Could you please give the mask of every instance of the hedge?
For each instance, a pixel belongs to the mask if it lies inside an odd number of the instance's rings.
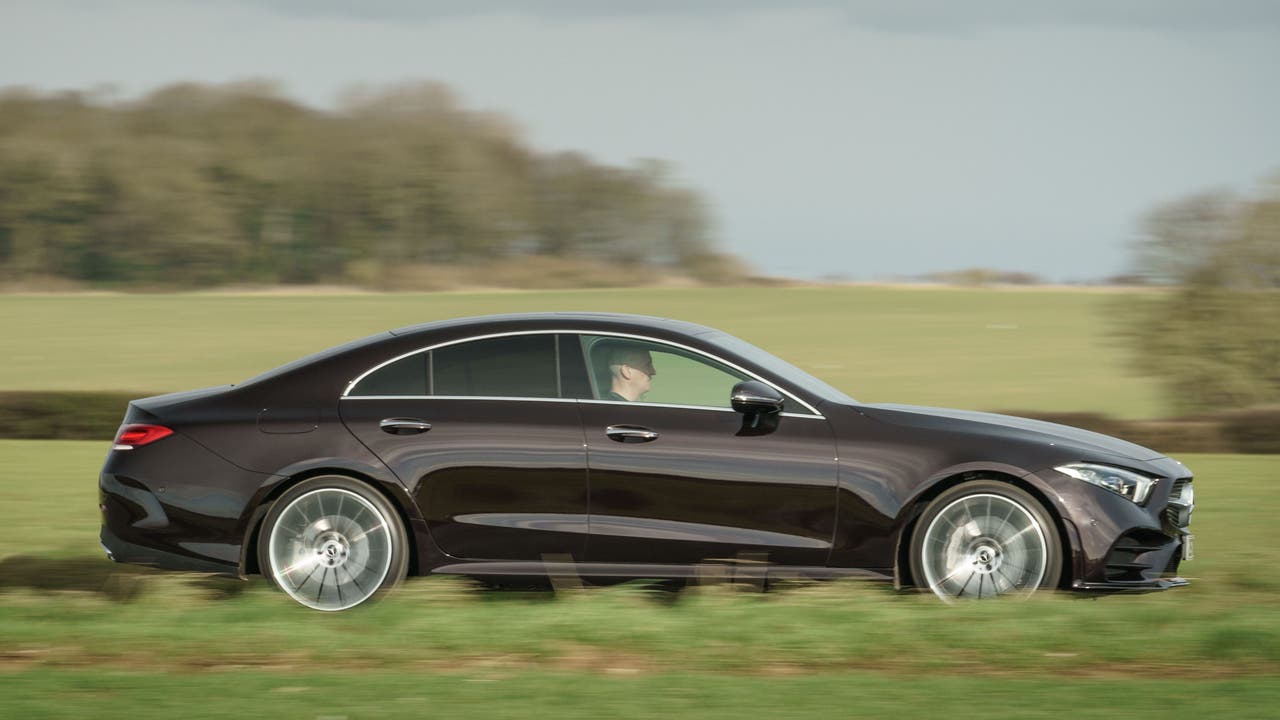
[[[1050,413],[1039,411],[1013,410],[1005,413],[1079,427],[1119,437],[1163,452],[1280,454],[1280,406],[1261,406],[1186,418],[1129,420],[1093,413],[1068,412]],[[113,438],[130,400],[155,394],[143,392],[0,392],[0,438],[37,439],[80,439],[108,441]]]
[[[130,400],[158,393],[54,392],[0,392],[0,438],[33,439],[67,439],[112,441],[121,422]]]
[[[1069,425],[1118,437],[1162,452],[1203,453],[1280,454],[1280,406],[1261,406],[1253,408],[1212,413],[1197,417],[1128,420],[1092,413],[1048,413],[1041,411],[1014,410],[1003,413]]]

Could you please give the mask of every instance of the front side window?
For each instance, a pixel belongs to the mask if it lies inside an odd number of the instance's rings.
[[[440,347],[401,358],[372,372],[360,380],[347,395],[357,397],[380,396],[447,396],[555,398],[561,394],[557,374],[557,336],[552,334],[531,334],[481,339]]]
[[[618,337],[583,335],[582,344],[593,387],[591,395],[585,399],[640,402],[729,408],[732,387],[750,376],[696,353],[660,343]]]

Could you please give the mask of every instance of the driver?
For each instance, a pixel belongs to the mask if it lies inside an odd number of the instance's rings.
[[[609,367],[611,382],[610,391],[601,399],[633,402],[642,398],[651,388],[652,378],[657,374],[649,351],[638,345],[618,343],[610,345],[604,352]]]

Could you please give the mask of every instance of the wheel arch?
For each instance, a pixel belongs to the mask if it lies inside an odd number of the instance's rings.
[[[953,470],[935,477],[907,502],[894,545],[894,583],[897,590],[914,586],[914,578],[910,578],[910,563],[911,539],[920,517],[928,505],[941,494],[961,484],[978,480],[991,480],[1008,484],[1028,493],[1037,501],[1053,520],[1063,560],[1060,575],[1055,584],[1058,589],[1069,587],[1075,573],[1076,557],[1074,546],[1075,529],[1065,521],[1064,514],[1048,488],[1039,483],[1033,474],[1012,468],[987,466]]]

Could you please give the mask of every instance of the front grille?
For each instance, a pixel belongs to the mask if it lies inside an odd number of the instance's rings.
[[[1191,477],[1174,479],[1170,493],[1168,504],[1164,511],[1164,519],[1167,526],[1175,531],[1183,529],[1188,527],[1194,506],[1194,495]]]

